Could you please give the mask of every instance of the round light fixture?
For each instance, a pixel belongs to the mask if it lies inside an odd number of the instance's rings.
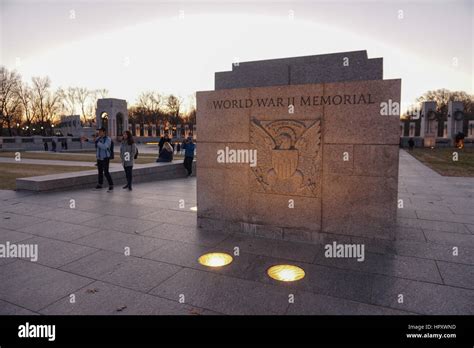
[[[224,253],[219,253],[215,252],[217,253],[211,253],[205,254],[199,257],[198,262],[203,265],[205,266],[212,267],[219,267],[224,266],[230,264],[233,260],[232,256],[228,254]]]
[[[268,276],[273,279],[286,282],[290,282],[299,280],[305,277],[305,273],[302,268],[292,265],[276,265],[269,268],[267,272]]]

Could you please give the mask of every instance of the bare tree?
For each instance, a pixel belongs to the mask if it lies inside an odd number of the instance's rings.
[[[59,90],[54,92],[48,92],[46,97],[45,104],[45,116],[46,125],[49,129],[49,132],[52,133],[52,125],[58,118],[59,114],[61,110],[61,94]]]
[[[51,84],[49,77],[32,77],[32,85],[34,98],[34,102],[37,108],[38,112],[36,116],[37,121],[44,129],[45,123],[47,119],[47,102],[48,94],[50,93],[49,89]]]
[[[77,101],[76,92],[77,94],[76,88],[72,87],[67,87],[69,88],[65,89],[60,88],[58,92],[61,97],[61,101],[63,106],[64,111],[69,115],[73,115],[74,114],[76,109]]]
[[[160,93],[155,91],[147,91],[141,93],[138,97],[136,105],[136,115],[141,115],[143,123],[150,122],[156,124],[160,115],[161,111],[161,104],[163,99]]]
[[[166,104],[167,108],[169,111],[175,123],[179,121],[180,117],[180,110],[182,103],[182,99],[172,94],[168,96]]]
[[[16,93],[16,91],[21,82],[21,77],[14,71],[10,71],[2,66],[0,69],[0,82],[1,86],[0,99],[0,135],[2,134],[3,128],[4,123],[6,123],[8,130],[10,136],[12,136],[12,129],[11,129],[13,118],[17,115],[21,108],[21,103]]]
[[[34,102],[34,98],[32,90],[26,82],[21,82],[18,87],[16,91],[17,96],[19,99],[22,106],[24,116],[26,125],[30,130],[33,120],[36,116],[37,111]]]
[[[452,91],[445,89],[439,89],[426,92],[421,97],[417,98],[417,102],[421,103],[425,101],[436,101],[438,111],[442,113],[447,113],[448,103],[451,101],[459,101],[463,102],[466,113],[473,113],[474,97],[463,91]]]
[[[94,92],[96,92],[97,98],[106,98],[108,97],[109,91],[106,89],[98,89]]]
[[[92,115],[88,114],[87,103],[88,100],[91,95],[91,91],[90,91],[86,88],[76,88],[76,98],[80,106],[82,114],[82,116],[84,119],[84,123],[86,123],[89,115],[89,117]]]

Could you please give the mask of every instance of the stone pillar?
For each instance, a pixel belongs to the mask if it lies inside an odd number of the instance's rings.
[[[182,125],[180,124],[178,124],[177,127],[177,132],[176,137],[178,141],[180,141],[182,137],[182,127],[181,129]]]
[[[416,123],[414,122],[410,122],[409,125],[409,137],[415,137],[416,125]]]
[[[426,133],[430,134],[429,130],[429,126],[430,120],[434,120],[433,115],[436,111],[436,102],[432,101],[422,102],[421,113],[421,122],[420,133],[420,137],[424,138]]]
[[[141,135],[140,128],[140,124],[135,124],[135,135],[136,137],[140,137]]]
[[[474,120],[469,120],[468,125],[468,133],[467,137],[470,138],[474,138]]]
[[[156,126],[154,123],[152,126],[152,137],[156,137]]]
[[[447,132],[447,136],[451,141],[451,145],[454,145],[456,134],[463,131],[463,124],[464,116],[463,109],[464,111],[464,106],[462,102],[455,101],[455,102],[448,102]]]

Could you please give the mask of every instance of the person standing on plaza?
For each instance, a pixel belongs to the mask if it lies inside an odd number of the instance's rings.
[[[132,176],[134,161],[136,157],[137,153],[137,148],[134,140],[132,135],[130,131],[125,131],[123,134],[123,138],[120,149],[120,156],[125,173],[126,177],[127,183],[123,188],[124,189],[132,190]]]
[[[102,189],[103,181],[104,174],[109,185],[108,193],[109,192],[113,191],[114,184],[111,176],[109,171],[110,159],[113,159],[113,147],[111,138],[106,135],[106,131],[105,127],[98,128],[98,136],[95,140],[96,152],[97,163],[98,173],[98,183],[95,189]]]
[[[183,164],[186,169],[188,173],[188,177],[191,176],[193,163],[194,154],[196,146],[193,142],[193,141],[192,137],[188,137],[183,144],[182,149],[186,150],[185,151],[185,156]]]

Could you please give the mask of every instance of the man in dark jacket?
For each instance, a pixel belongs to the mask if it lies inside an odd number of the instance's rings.
[[[196,146],[193,142],[193,141],[192,137],[188,137],[183,144],[182,149],[186,150],[185,151],[184,166],[188,172],[188,178],[192,173],[192,169],[194,154]]]

